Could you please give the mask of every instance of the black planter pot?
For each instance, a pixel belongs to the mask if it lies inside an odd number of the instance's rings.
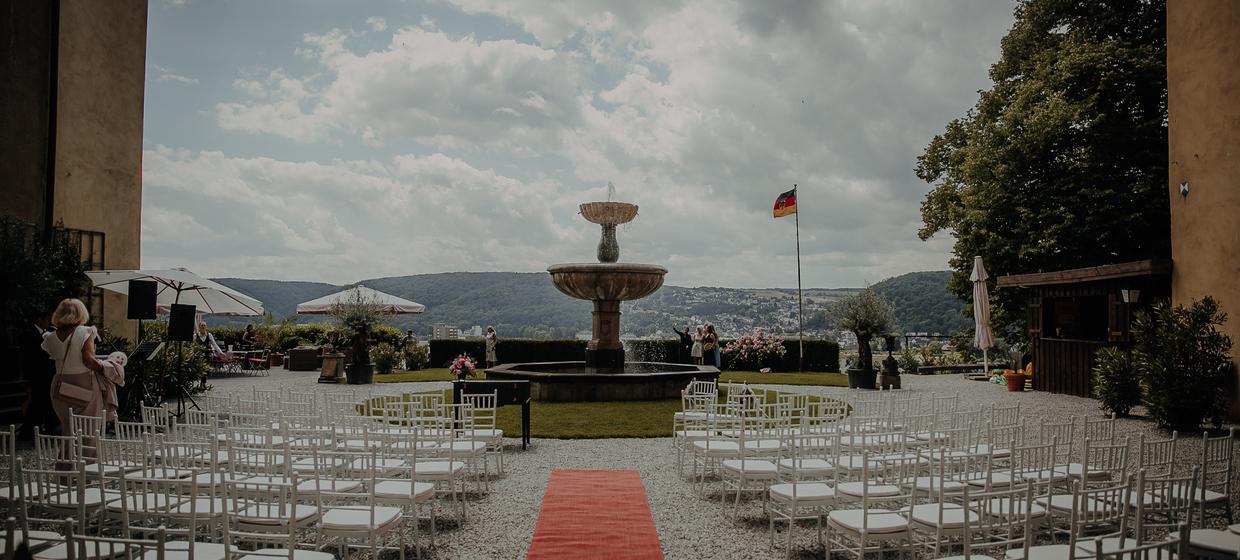
[[[374,369],[374,364],[350,364],[345,366],[346,379],[348,384],[369,384],[373,383]]]
[[[876,372],[872,369],[849,368],[847,372],[849,383],[849,388],[872,389],[876,389]]]

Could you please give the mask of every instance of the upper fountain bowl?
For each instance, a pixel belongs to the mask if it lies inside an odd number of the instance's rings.
[[[630,222],[637,216],[638,206],[630,203],[616,202],[609,201],[605,202],[600,201],[580,204],[580,213],[587,220],[593,223],[603,225],[617,225]]]

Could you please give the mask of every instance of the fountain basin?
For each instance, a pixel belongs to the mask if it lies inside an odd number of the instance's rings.
[[[626,301],[644,298],[658,290],[662,285],[667,270],[663,267],[655,265],[626,263],[570,263],[554,265],[548,268],[554,285],[563,293],[578,299],[597,301],[603,300],[616,301]]]
[[[692,380],[716,381],[721,373],[716,367],[656,362],[630,362],[616,368],[591,368],[584,362],[538,362],[532,363],[505,364],[485,370],[488,379],[526,380],[530,382],[531,396],[534,400],[546,402],[632,401],[680,399],[680,393]]]

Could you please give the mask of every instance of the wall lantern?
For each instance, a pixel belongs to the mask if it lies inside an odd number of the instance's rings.
[[[1139,299],[1140,290],[1136,289],[1122,289],[1121,292],[1122,299],[1124,303],[1129,304],[1137,303]]]

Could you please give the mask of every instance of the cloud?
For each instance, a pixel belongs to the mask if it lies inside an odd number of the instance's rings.
[[[796,254],[792,219],[773,220],[769,210],[777,193],[799,185],[802,264],[806,286],[855,286],[904,272],[945,268],[951,238],[917,241],[920,201],[929,187],[913,175],[915,160],[932,136],[972,105],[1012,18],[1012,5],[985,0],[952,3],[879,1],[749,3],[714,0],[655,2],[449,0],[469,23],[496,17],[527,33],[449,33],[422,15],[413,26],[392,21],[390,39],[369,19],[366,33],[323,27],[237,73],[234,97],[215,104],[215,120],[222,129],[327,146],[383,146],[381,159],[287,162],[258,151],[234,154],[159,148],[146,153],[147,204],[159,209],[150,236],[180,211],[229,251],[213,257],[162,241],[143,242],[159,260],[210,260],[221,274],[263,274],[279,278],[347,281],[382,275],[454,270],[541,270],[551,263],[592,259],[597,230],[576,216],[576,203],[605,197],[605,183],[615,181],[620,199],[639,203],[642,215],[619,233],[623,260],[666,264],[670,283],[683,285],[794,286]],[[324,254],[340,265],[325,269],[310,262]],[[243,230],[262,240],[238,239]],[[459,30],[458,17],[443,17]]]
[[[321,82],[292,76],[277,68],[264,77],[239,80],[238,87],[250,99],[217,104],[217,122],[225,129],[280,136],[300,142],[316,142],[328,139],[358,139],[376,145],[395,139],[410,139],[429,146],[460,148],[495,147],[512,150],[553,141],[561,129],[575,125],[581,112],[580,69],[573,56],[510,40],[480,41],[471,36],[455,38],[434,29],[407,27],[395,31],[389,44],[382,49],[356,53],[348,47],[349,34],[339,30],[305,36],[301,52],[322,66],[328,77]]]
[[[381,17],[374,16],[366,18],[366,23],[372,31],[381,32],[387,29],[387,23],[385,19]]]
[[[198,79],[178,74],[162,66],[152,64],[148,66],[147,76],[149,81],[158,82],[174,82],[186,84],[199,84]]]

